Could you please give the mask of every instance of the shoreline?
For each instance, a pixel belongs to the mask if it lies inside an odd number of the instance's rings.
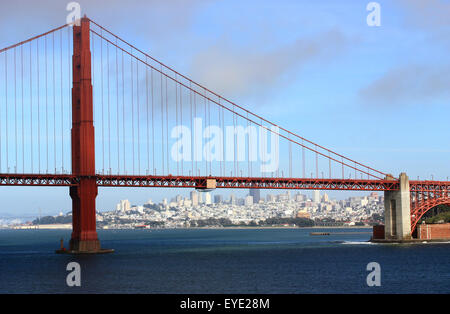
[[[163,228],[101,228],[97,228],[97,230],[172,230],[179,229],[186,230],[193,229],[191,230],[200,229],[215,229],[219,230],[224,229],[372,229],[372,226],[317,226],[307,227],[285,226],[236,226],[214,227],[204,226],[206,227],[185,227]],[[55,224],[56,225],[24,226],[17,226],[6,228],[0,228],[3,230],[63,230],[72,229],[72,226],[68,224],[61,225]]]
[[[372,226],[333,226],[335,227],[323,226],[302,227],[288,226],[229,226],[225,227],[199,227],[177,228],[160,228],[163,229],[372,229]]]

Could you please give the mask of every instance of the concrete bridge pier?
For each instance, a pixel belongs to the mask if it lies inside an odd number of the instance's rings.
[[[385,191],[384,194],[385,216],[385,240],[406,240],[411,239],[411,215],[410,190],[409,179],[406,173],[400,173],[400,189],[397,191]],[[393,179],[392,177],[388,177],[385,179]]]

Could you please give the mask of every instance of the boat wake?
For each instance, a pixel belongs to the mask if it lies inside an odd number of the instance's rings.
[[[347,245],[376,245],[380,243],[376,243],[367,241],[342,241],[339,243]]]

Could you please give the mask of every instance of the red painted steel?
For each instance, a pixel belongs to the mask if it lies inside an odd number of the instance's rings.
[[[181,187],[207,189],[207,179],[214,179],[216,188],[247,189],[251,188],[266,189],[340,190],[379,191],[391,191],[399,189],[399,181],[395,179],[390,180],[382,179],[386,174],[345,157],[295,134],[267,120],[224,98],[160,62],[84,16],[79,26],[73,26],[73,53],[72,62],[73,76],[72,101],[72,174],[0,174],[0,185],[11,186],[69,186],[73,205],[73,229],[71,243],[71,251],[99,251],[100,247],[96,230],[95,203],[98,187]],[[101,175],[95,173],[95,144],[93,118],[93,105],[91,73],[90,33],[93,33],[130,56],[205,99],[256,125],[275,133],[293,143],[349,168],[367,175],[374,179],[328,179],[247,177],[175,176],[170,175],[158,176]],[[411,205],[411,228],[413,232],[421,218],[430,209],[441,204],[450,204],[450,181],[410,181]],[[117,45],[118,39],[140,53],[161,65],[161,70],[152,66],[147,62]],[[1,53],[15,48],[68,26],[64,25],[45,33],[0,50]],[[91,22],[114,37],[116,42],[111,41],[89,27]],[[287,133],[287,136],[271,130],[264,125],[262,121]],[[162,67],[176,73],[174,78],[162,71]],[[206,90],[211,95],[218,97],[218,101],[206,96]],[[198,89],[192,89],[191,83],[205,92],[203,95]],[[185,84],[176,78],[184,78],[190,84]],[[315,146],[312,148],[304,145],[303,141]],[[237,112],[235,108],[243,110],[244,114]],[[317,148],[325,150],[325,154],[317,150]],[[233,107],[224,106],[224,102]]]
[[[189,188],[206,189],[206,179],[216,179],[216,188],[247,189],[253,188],[264,189],[330,190],[380,191],[394,191],[399,189],[399,180],[370,180],[287,178],[243,177],[173,176],[137,176],[92,174],[94,175],[73,175],[55,174],[0,174],[0,185],[11,186],[69,186],[74,190],[80,186],[89,186],[86,190],[87,194],[91,193],[89,197],[94,203],[88,206],[95,206],[95,196],[90,192],[98,190],[92,186],[92,182],[96,182],[96,186],[105,187],[150,187]],[[411,214],[412,232],[414,231],[419,220],[430,209],[441,204],[450,204],[450,181],[410,181],[411,203]],[[89,223],[92,229],[92,219]],[[91,209],[92,214],[95,211]]]
[[[450,182],[446,181],[410,181],[411,199],[411,229],[413,233],[416,228],[418,223],[424,214],[431,209],[436,206],[443,204],[450,204]]]
[[[90,31],[89,20],[83,17],[79,26],[73,26],[73,45],[74,49],[72,62],[73,70],[72,111],[72,174],[78,178],[78,185],[70,187],[70,194],[72,201],[73,230],[70,245],[70,250],[77,251],[100,251],[100,246],[96,230],[96,210],[95,201],[97,194],[97,186],[95,176],[95,143],[93,119],[93,103],[91,75]]]
[[[319,179],[297,178],[277,178],[255,177],[232,177],[186,176],[141,176],[109,175],[96,175],[98,186],[107,187],[171,187],[206,188],[206,179],[216,179],[216,188],[235,188],[247,189],[251,188],[266,189],[286,189],[319,190],[351,190],[374,191],[378,191],[399,190],[399,185],[398,181],[392,180],[365,180],[343,179]]]

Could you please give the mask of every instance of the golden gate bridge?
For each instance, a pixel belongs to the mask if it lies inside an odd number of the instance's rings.
[[[266,119],[223,97],[159,61],[85,16],[75,25],[67,24],[0,50],[0,185],[19,186],[69,186],[72,202],[73,229],[69,253],[102,253],[96,230],[95,201],[99,187],[178,187],[201,189],[232,188],[385,191],[385,239],[404,239],[411,238],[421,217],[430,209],[440,204],[450,203],[450,181],[410,181],[406,174],[395,177],[349,158],[313,142]],[[276,158],[276,167],[267,166]]]

